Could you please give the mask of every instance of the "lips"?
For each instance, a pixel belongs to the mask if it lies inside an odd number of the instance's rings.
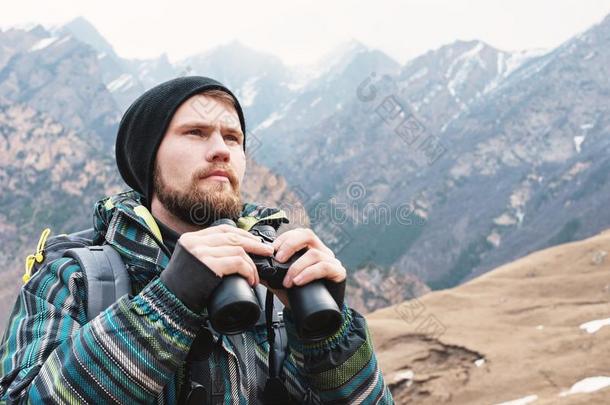
[[[205,177],[216,176],[222,176],[227,178],[230,179],[230,174],[229,176],[228,172],[221,170],[215,170],[211,172],[204,176],[205,179]]]

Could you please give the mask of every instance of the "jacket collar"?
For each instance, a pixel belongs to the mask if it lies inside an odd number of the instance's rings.
[[[118,251],[129,266],[138,268],[138,273],[131,276],[144,282],[159,274],[168,264],[171,254],[169,250],[163,243],[161,233],[155,219],[149,211],[142,203],[142,196],[134,190],[130,190],[106,197],[95,204],[93,218],[95,231]],[[248,231],[256,223],[262,221],[271,222],[277,228],[283,223],[289,223],[288,219],[284,211],[278,208],[266,207],[251,203],[244,203],[237,226]]]

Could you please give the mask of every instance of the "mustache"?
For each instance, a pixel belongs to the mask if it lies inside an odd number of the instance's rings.
[[[223,165],[219,165],[199,170],[195,174],[195,178],[200,179],[207,177],[211,173],[218,170],[226,172],[228,178],[231,184],[236,185],[238,184],[237,176],[232,167]]]

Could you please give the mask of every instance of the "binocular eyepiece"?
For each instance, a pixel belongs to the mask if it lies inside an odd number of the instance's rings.
[[[260,307],[255,292],[245,279],[238,275],[225,276],[214,292],[208,304],[208,312],[212,327],[217,331],[224,334],[238,334],[254,326],[260,317]],[[341,312],[322,280],[317,280],[302,286],[294,286],[286,290],[293,315],[297,332],[302,338],[316,340],[325,338],[337,331],[341,324]],[[290,265],[306,252],[306,248],[294,254],[286,263],[279,263],[276,258],[249,254],[256,266],[260,279],[266,281],[269,286],[274,289],[284,289],[282,282]],[[272,244],[276,237],[275,227],[264,223],[253,226],[250,233],[260,237],[263,243]],[[236,226],[231,219],[221,219],[214,222],[212,226],[224,224]]]

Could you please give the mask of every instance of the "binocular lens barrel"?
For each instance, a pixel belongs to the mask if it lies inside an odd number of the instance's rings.
[[[254,291],[243,277],[234,274],[234,275],[225,276],[208,303],[208,313],[210,317],[210,322],[213,328],[220,333],[229,335],[238,334],[254,326],[258,320],[260,315],[260,307]]]
[[[223,334],[238,334],[253,327],[259,319],[261,311],[255,292],[243,277],[235,274],[224,277],[221,283],[213,294],[208,305],[208,312],[212,327],[217,331]],[[315,340],[322,339],[331,335],[338,330],[342,322],[341,317],[341,311],[321,280],[316,280],[304,286],[287,289],[290,304],[298,334],[303,338]],[[254,225],[253,230],[267,236],[267,240],[275,240],[275,229],[268,225]],[[213,223],[212,226],[223,224],[237,226],[231,219],[222,219]],[[257,268],[260,274],[261,269]]]
[[[298,333],[302,338],[316,340],[323,339],[335,333],[340,327],[342,322],[340,310],[321,280],[317,280],[300,287],[293,287],[287,290],[290,304]]]

